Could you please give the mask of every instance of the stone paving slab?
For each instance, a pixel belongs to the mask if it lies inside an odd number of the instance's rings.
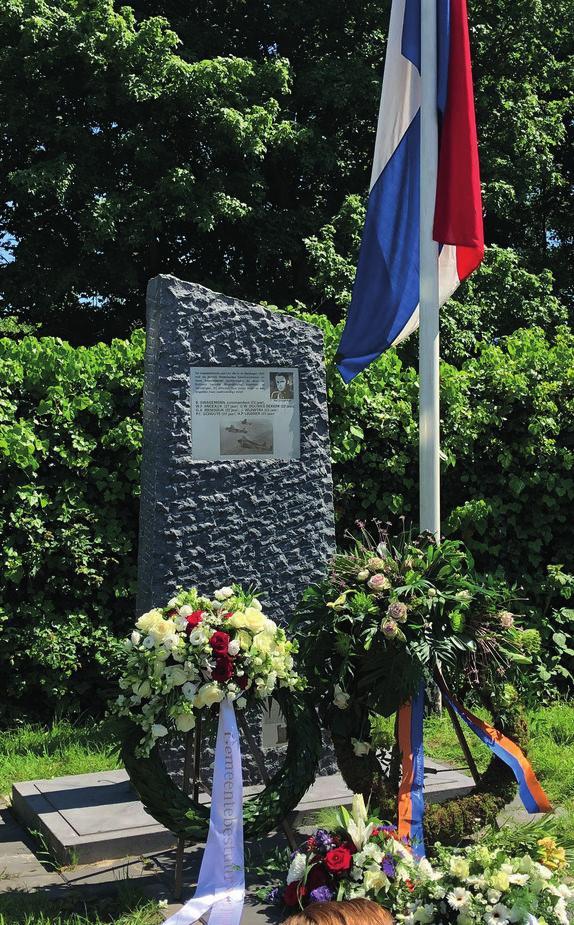
[[[174,847],[175,837],[146,813],[124,770],[110,771],[17,783],[13,785],[12,806],[14,814],[29,830],[40,832],[55,859],[62,864],[87,864],[127,856],[133,857]],[[294,824],[301,824],[308,815],[322,808],[350,804],[352,797],[340,774],[318,778],[295,809]],[[435,762],[426,761],[425,792],[430,803],[469,792],[473,780],[459,771],[443,768]],[[249,798],[262,788],[252,786],[244,788],[244,797]],[[208,795],[202,794],[199,801],[208,802]]]

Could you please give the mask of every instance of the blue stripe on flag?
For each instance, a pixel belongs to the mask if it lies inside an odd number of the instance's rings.
[[[419,300],[420,111],[413,120],[370,193],[351,305],[337,356],[337,365],[345,383],[351,380],[390,346],[404,328],[415,311]]]
[[[418,692],[412,701],[411,720],[411,745],[413,756],[413,784],[411,794],[412,818],[411,833],[413,852],[419,858],[425,856],[423,824],[424,808],[424,764],[423,725],[425,690],[424,682],[421,682]]]
[[[410,61],[417,68],[420,74],[421,64],[421,0],[405,0],[405,4],[402,36],[401,51],[402,55]]]
[[[438,63],[437,86],[437,101],[439,112],[443,118],[447,103],[450,49],[450,0],[437,0],[437,29]]]

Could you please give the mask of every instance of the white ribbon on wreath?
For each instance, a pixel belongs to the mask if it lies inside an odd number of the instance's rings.
[[[209,925],[239,925],[244,903],[245,885],[243,826],[243,788],[241,755],[238,729],[233,704],[225,699],[220,705],[219,719],[215,755],[211,809],[208,836],[202,860],[195,894],[181,909],[167,920],[163,925],[192,925],[210,910]]]

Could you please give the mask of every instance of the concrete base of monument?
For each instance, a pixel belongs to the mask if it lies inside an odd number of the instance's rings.
[[[61,864],[89,864],[127,856],[136,857],[153,852],[168,850],[176,845],[174,836],[146,813],[124,770],[111,771],[16,783],[12,792],[12,811],[31,832],[39,832],[56,861]],[[317,779],[295,810],[294,826],[302,825],[313,812],[324,807],[350,804],[352,796],[338,773]],[[471,778],[427,760],[425,786],[427,800],[433,801],[468,792],[472,785]],[[260,786],[251,786],[244,789],[246,799],[260,790]],[[199,798],[207,802],[207,795]]]

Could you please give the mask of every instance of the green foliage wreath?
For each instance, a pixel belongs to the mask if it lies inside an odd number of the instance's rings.
[[[294,625],[310,684],[315,691],[322,719],[332,735],[339,766],[348,787],[361,794],[389,820],[395,817],[401,764],[396,742],[384,762],[373,745],[371,722],[373,715],[391,716],[416,691],[422,678],[430,682],[439,668],[456,694],[465,697],[471,695],[490,710],[495,725],[524,747],[528,736],[524,713],[510,680],[515,666],[530,662],[530,653],[540,645],[538,633],[517,628],[514,615],[507,609],[514,592],[494,578],[478,579],[470,556],[461,544],[449,540],[437,545],[431,537],[402,537],[395,543],[382,533],[376,543],[365,533],[348,554],[336,556],[327,580],[307,591]],[[425,838],[447,843],[493,820],[515,791],[513,777],[504,764],[494,757],[470,795],[426,808]]]
[[[316,712],[310,696],[301,692],[282,689],[275,692],[274,696],[285,718],[288,738],[285,762],[259,795],[244,802],[244,829],[246,837],[265,834],[277,826],[298,803],[315,779],[321,751],[321,735]],[[206,841],[209,824],[209,807],[198,803],[180,789],[169,775],[157,745],[151,751],[148,757],[139,757],[137,752],[142,729],[128,719],[120,719],[118,723],[122,758],[129,776],[147,811],[170,831],[191,841]]]

